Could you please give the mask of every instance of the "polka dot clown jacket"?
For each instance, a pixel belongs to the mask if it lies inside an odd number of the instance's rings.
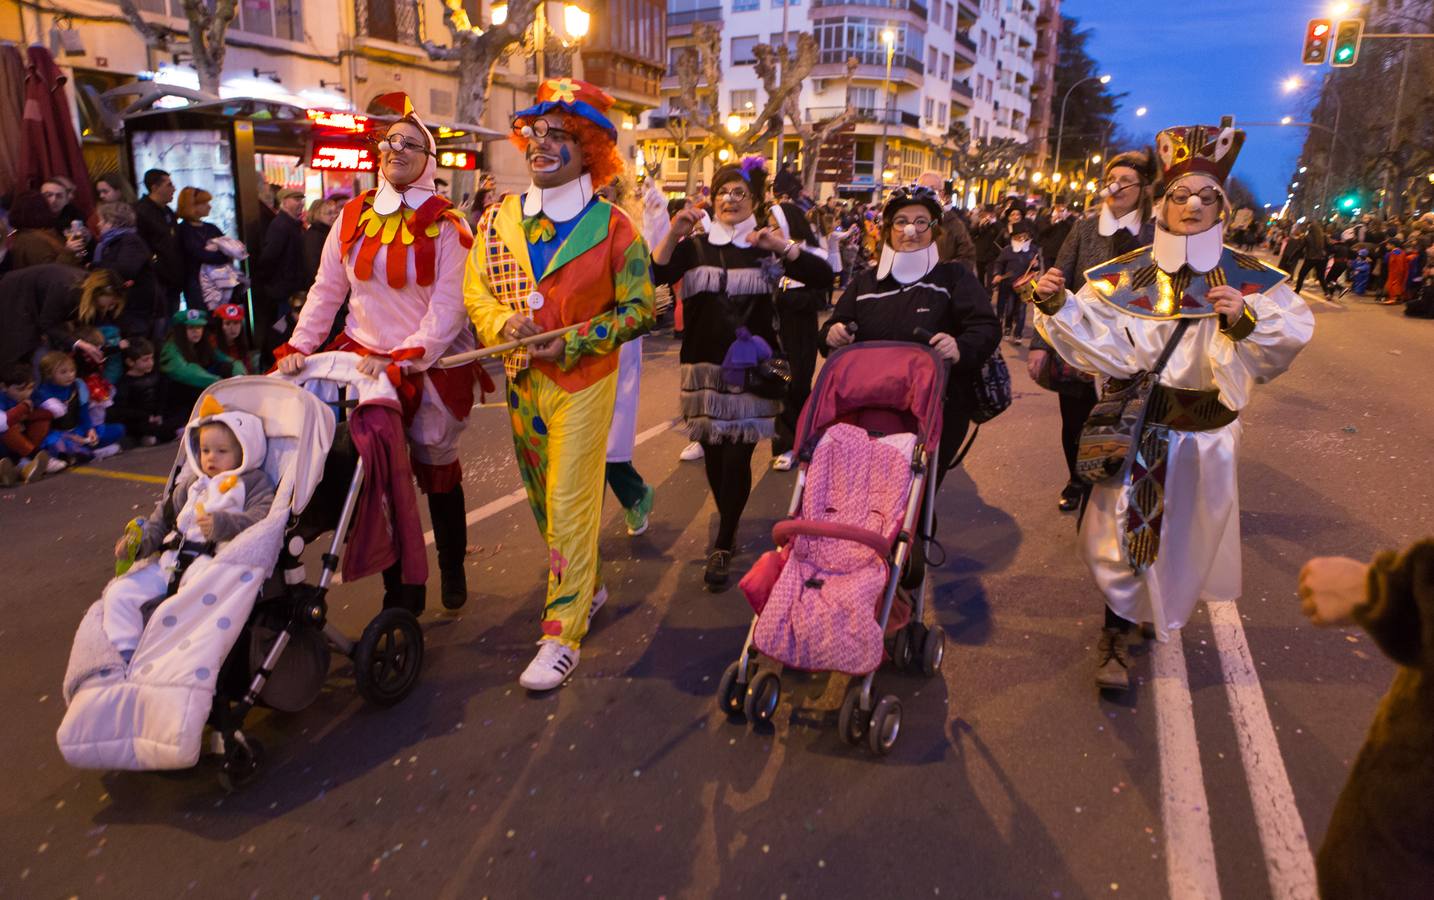
[[[541,372],[572,394],[617,371],[619,345],[649,331],[654,321],[654,295],[648,247],[627,214],[601,198],[594,199],[579,216],[542,272],[535,272],[523,219],[521,196],[511,195],[483,216],[467,265],[464,288],[465,305],[484,346],[503,344],[500,328],[514,314],[528,315],[544,332],[579,325],[565,337],[565,354],[555,362],[530,359],[524,348],[504,356],[505,370],[511,380],[529,367]],[[556,238],[535,232],[539,240]]]

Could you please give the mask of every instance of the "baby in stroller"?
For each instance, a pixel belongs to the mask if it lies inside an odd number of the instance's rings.
[[[130,661],[153,607],[185,583],[199,576],[212,562],[215,550],[267,516],[274,499],[274,486],[262,467],[267,450],[262,421],[249,413],[225,410],[218,401],[206,396],[198,419],[185,430],[186,468],[176,479],[171,492],[160,500],[151,516],[143,521],[137,545],[128,533],[115,546],[116,559],[151,557],[162,550],[158,558],[136,566],[110,583],[103,595],[103,625],[108,638],[125,662]]]

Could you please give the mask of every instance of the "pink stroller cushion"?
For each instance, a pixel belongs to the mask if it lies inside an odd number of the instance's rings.
[[[759,650],[793,668],[861,675],[876,669],[882,658],[882,629],[875,616],[889,573],[888,558],[863,542],[838,538],[803,535],[794,538],[790,557],[759,616],[753,639]],[[819,443],[808,468],[801,518],[875,532],[893,542],[901,527],[912,479],[910,461],[916,439],[909,433],[876,440],[854,425],[838,424],[829,429]]]

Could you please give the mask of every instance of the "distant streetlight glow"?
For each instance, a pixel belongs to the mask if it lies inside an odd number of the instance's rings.
[[[1298,169],[1299,174],[1305,174],[1307,171],[1308,166],[1302,166]]]
[[[1289,125],[1293,120],[1291,116],[1285,116],[1281,118],[1280,123],[1282,125]]]
[[[1335,18],[1342,18],[1349,14],[1353,5],[1348,2],[1334,2],[1329,9],[1330,15]]]
[[[1098,164],[1101,162],[1102,158],[1100,154],[1092,155],[1090,160],[1092,164]]]
[[[1044,176],[1043,172],[1037,171],[1032,173],[1031,180],[1033,184],[1038,184],[1043,180]],[[1431,174],[1430,179],[1434,182],[1434,174]]]
[[[1303,80],[1298,76],[1291,75],[1282,81],[1282,88],[1285,93],[1291,93],[1303,87]]]
[[[573,3],[566,3],[563,10],[564,20],[564,28],[568,35],[579,40],[586,36],[590,28],[591,18],[590,13]]]
[[[1136,109],[1135,114],[1138,117],[1142,117],[1146,115],[1148,111],[1147,107],[1141,106]]]
[[[725,124],[728,130],[734,134],[739,134],[745,130],[742,118],[734,112],[727,117]]]
[[[1107,74],[1103,75],[1099,78],[1099,81],[1102,85],[1109,84],[1112,79],[1112,75]]]
[[[893,29],[887,28],[882,31],[881,36],[881,40],[889,48],[893,47],[896,41],[896,35]]]
[[[507,19],[508,11],[507,2],[492,5],[490,12],[490,21],[493,26],[499,26],[505,23]]]

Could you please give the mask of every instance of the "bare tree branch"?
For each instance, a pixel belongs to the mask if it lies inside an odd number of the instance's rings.
[[[511,47],[522,42],[525,35],[534,22],[540,0],[509,0],[508,16],[504,23],[482,31],[469,20],[460,0],[444,0],[444,22],[453,37],[453,44],[444,48],[427,39],[421,45],[430,58],[437,61],[458,61],[459,89],[458,109],[462,121],[482,124],[492,82],[493,68]]]

